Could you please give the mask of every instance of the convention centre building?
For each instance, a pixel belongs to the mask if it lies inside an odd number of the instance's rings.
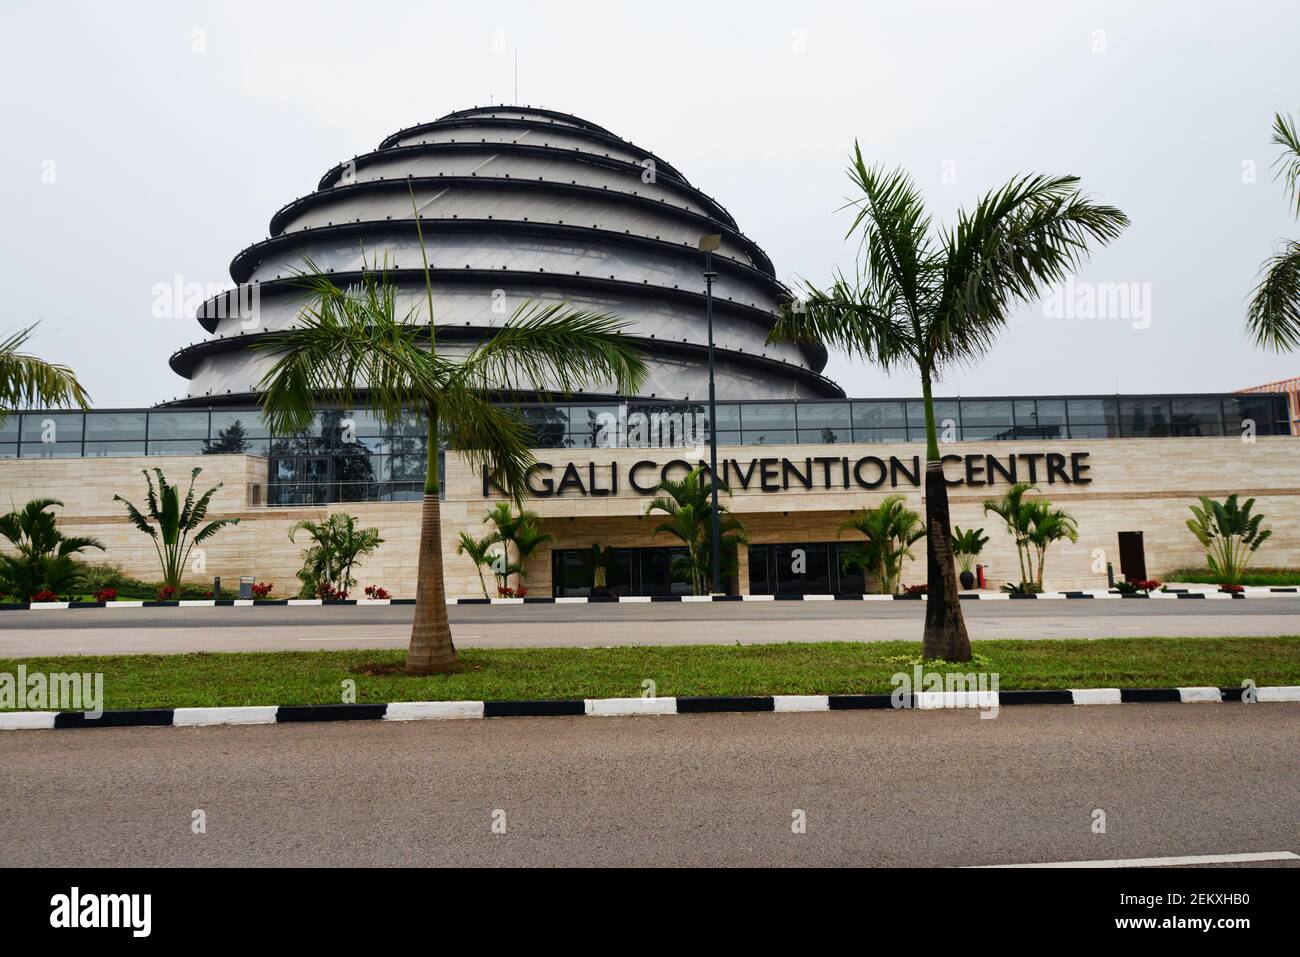
[[[329,169],[315,189],[273,214],[268,238],[239,251],[230,266],[234,287],[206,301],[196,312],[203,336],[171,356],[171,368],[189,382],[185,396],[151,408],[12,412],[0,425],[0,484],[7,505],[42,496],[59,499],[65,533],[94,535],[108,546],[102,560],[145,580],[157,578],[155,550],[112,497],[144,498],[144,469],[161,468],[173,482],[202,467],[201,486],[224,483],[209,512],[242,520],[206,543],[201,580],[254,577],[291,596],[303,546],[288,539],[291,524],[342,510],[379,529],[385,542],[359,571],[360,584],[379,584],[396,596],[412,595],[426,443],[423,421],[382,422],[366,409],[322,409],[306,434],[275,435],[258,412],[258,386],[273,359],[255,344],[293,322],[305,304],[297,272],[308,258],[345,286],[381,260],[397,287],[398,310],[423,310],[426,277],[416,233],[418,215],[428,254],[440,355],[473,349],[524,302],[561,302],[617,315],[649,362],[650,374],[638,395],[620,395],[613,383],[591,383],[582,393],[546,401],[526,386],[493,397],[519,411],[535,435],[536,461],[525,501],[553,539],[528,557],[524,582],[533,597],[589,596],[594,580],[582,553],[595,544],[615,549],[606,585],[614,594],[651,597],[690,593],[672,570],[677,547],[645,512],[656,485],[709,458],[707,341],[701,236],[722,237],[713,255],[719,472],[731,491],[724,501],[748,532],[728,590],[743,594],[860,595],[870,584],[839,560],[855,537],[838,529],[852,514],[896,492],[917,512],[923,509],[924,423],[920,399],[851,398],[822,373],[828,357],[822,347],[765,342],[780,305],[791,297],[767,256],[718,201],[698,190],[670,162],[586,120],[546,109],[497,106],[464,110],[392,134],[377,149]],[[1300,449],[1287,390],[1216,394],[952,396],[936,400],[954,523],[986,530],[991,540],[981,558],[990,587],[1019,576],[1013,541],[981,504],[1025,480],[1078,521],[1079,540],[1054,546],[1045,575],[1048,588],[1099,589],[1121,571],[1121,540],[1130,572],[1138,554],[1148,575],[1203,563],[1202,550],[1184,524],[1199,496],[1252,496],[1274,532],[1257,563],[1300,566]],[[485,512],[505,496],[450,448],[443,453],[443,537],[449,597],[482,597],[478,570],[455,547],[462,532],[483,536]],[[924,581],[924,540],[902,580]]]

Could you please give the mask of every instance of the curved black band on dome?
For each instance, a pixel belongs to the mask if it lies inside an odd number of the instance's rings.
[[[586,185],[514,177],[458,176],[413,176],[401,179],[366,180],[332,187],[328,190],[309,193],[295,199],[278,210],[271,218],[269,232],[272,238],[282,235],[287,222],[296,215],[342,196],[387,191],[407,192],[409,187],[451,185],[458,188],[513,189],[551,193],[566,193],[581,197],[599,197],[661,213],[668,217],[690,222],[701,230],[701,236],[709,231],[716,231],[735,244],[742,246],[763,272],[775,278],[775,269],[766,253],[751,239],[735,228],[698,212],[680,207],[633,192]]]
[[[517,143],[448,142],[417,144],[390,148],[358,155],[349,162],[358,170],[366,164],[402,156],[454,152],[478,152],[505,153],[551,159],[563,159],[605,168],[639,178],[645,169],[638,164],[579,150]],[[721,204],[690,184],[671,175],[656,175],[656,185],[665,186],[696,201],[718,219],[734,229],[738,228],[733,217]],[[327,190],[334,186],[349,163],[336,164],[324,174],[318,184],[318,190]]]
[[[434,282],[449,284],[468,283],[480,287],[484,285],[517,287],[560,286],[604,294],[617,293],[625,297],[675,301],[698,309],[703,316],[706,304],[705,293],[594,276],[534,271],[442,268],[430,267],[429,274]],[[236,314],[237,303],[232,303],[229,297],[239,290],[229,290],[211,298],[200,306],[196,319],[207,332],[214,333],[221,318]],[[771,330],[775,318],[772,313],[734,300],[714,298],[714,312],[737,316],[752,322],[766,330]],[[826,348],[820,342],[797,343],[809,363],[809,370],[819,374],[829,358]],[[424,283],[424,269],[390,269],[387,274],[394,281],[406,280],[413,284]],[[264,281],[256,284],[261,290],[301,288],[301,280],[294,278]],[[366,274],[360,271],[328,273],[339,286],[360,282]],[[232,340],[217,339],[218,343]]]
[[[552,223],[527,220],[471,219],[457,218],[421,218],[419,225],[425,236],[472,233],[508,234],[583,242],[599,239],[600,244],[630,248],[678,259],[691,266],[700,266],[700,255],[695,247],[625,232],[578,225]],[[279,235],[252,245],[241,251],[230,264],[230,276],[238,283],[246,283],[266,253],[297,245],[341,237],[417,233],[417,222],[413,219],[385,219],[317,226]],[[750,265],[725,256],[715,255],[713,259],[716,270],[753,283],[779,301],[790,298],[789,290],[775,278]]]
[[[756,368],[766,372],[779,371],[783,376],[797,379],[816,391],[821,398],[845,398],[845,393],[836,383],[814,371],[764,356],[714,347],[719,362]],[[201,359],[233,351],[232,345],[241,350],[274,334],[269,332],[257,332],[230,339],[207,340],[178,350],[169,357],[169,366],[179,375],[188,379]],[[704,362],[708,351],[707,345],[628,335],[624,335],[627,340],[642,347],[649,354],[683,355]],[[486,333],[495,333],[495,329],[475,326],[436,326],[438,341],[481,343],[492,337]]]
[[[377,148],[381,151],[397,146],[402,139],[441,129],[456,129],[477,127],[498,128],[520,128],[567,132],[577,137],[619,148],[625,152],[639,154],[654,161],[657,170],[664,170],[681,181],[689,184],[689,180],[671,164],[652,152],[609,132],[567,125],[558,125],[553,121],[544,122],[526,117],[501,117],[489,114],[480,114],[472,116],[444,118],[406,128],[384,139]]]
[[[568,113],[537,107],[501,104],[487,107],[477,106],[444,114],[440,119],[449,119],[467,116],[475,114],[508,111],[516,111],[554,118],[593,131],[613,135],[611,131],[587,120]]]

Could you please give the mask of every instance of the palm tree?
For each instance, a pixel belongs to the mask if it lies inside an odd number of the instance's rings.
[[[489,598],[482,570],[485,565],[491,565],[494,559],[490,549],[499,540],[493,532],[480,539],[476,539],[467,532],[461,531],[457,548],[457,554],[466,554],[475,565],[484,598]]]
[[[656,495],[647,506],[646,513],[663,512],[668,517],[655,526],[653,535],[668,534],[680,540],[687,549],[686,555],[674,560],[673,573],[690,579],[693,595],[708,594],[720,584],[712,582],[712,506],[711,481],[704,478],[704,465],[694,467],[683,479],[663,479],[656,487]],[[719,533],[725,576],[735,567],[735,547],[748,541],[742,523],[719,503]],[[730,489],[720,481],[718,488],[720,492],[730,495]]]
[[[608,593],[608,572],[616,557],[615,548],[607,546],[603,547],[597,543],[593,543],[590,548],[579,553],[579,557],[585,567],[591,572],[592,578],[591,595],[602,595]]]
[[[1248,333],[1257,345],[1277,351],[1288,351],[1300,346],[1300,241],[1286,240],[1279,251],[1269,259],[1261,270],[1263,276],[1254,293],[1248,308],[1246,323]],[[1300,136],[1295,119],[1278,112],[1275,117],[1271,142],[1284,150],[1274,165],[1278,168],[1275,178],[1282,179],[1296,216],[1300,218]]]
[[[18,351],[28,342],[37,327],[33,324],[0,340],[0,423],[9,412],[23,407],[54,408],[90,408],[90,397],[69,368]]]
[[[527,577],[526,562],[533,552],[544,543],[555,541],[555,535],[542,531],[534,521],[524,521],[518,528],[513,539],[517,555],[519,587],[522,587],[522,579]]]
[[[951,545],[947,489],[943,478],[931,385],[948,367],[979,358],[990,349],[1014,306],[1041,296],[1049,285],[1061,281],[1086,257],[1090,240],[1108,244],[1129,222],[1119,209],[1090,202],[1080,191],[1078,177],[1020,176],[982,197],[972,211],[959,210],[956,225],[931,236],[931,222],[914,181],[901,169],[867,168],[857,143],[848,175],[862,196],[851,204],[860,207],[848,234],[861,227],[865,259],[851,282],[839,273],[827,291],[806,284],[807,300],[785,308],[768,338],[772,341],[814,341],[876,363],[887,371],[903,364],[915,367],[920,375],[926,417],[927,459],[925,484],[928,600],[922,654],[957,661],[971,660],[969,641],[960,606]]]
[[[992,514],[1002,519],[1016,546],[1019,560],[1020,580],[1022,585],[1033,580],[1031,560],[1029,554],[1029,537],[1032,530],[1032,518],[1031,509],[1025,499],[1027,493],[1038,490],[1032,483],[1020,482],[1015,484],[999,499],[988,499],[983,502],[984,514]]]
[[[540,531],[540,515],[530,510],[522,510],[515,514],[510,503],[500,502],[484,517],[484,522],[492,525],[495,531],[488,542],[502,544],[502,555],[490,560],[498,583],[498,591],[504,593],[509,592],[509,575],[514,574],[520,579],[527,576],[523,566],[529,555],[545,542],[554,542],[554,535]],[[515,549],[516,560],[512,561],[510,551],[511,544]]]
[[[105,549],[96,538],[64,536],[51,508],[64,505],[56,499],[36,499],[28,502],[22,509],[0,516],[0,535],[9,542],[16,554],[0,554],[0,590],[12,594],[21,601],[28,601],[42,590],[60,594],[70,589],[81,577],[81,569],[71,557],[87,548]]]
[[[148,484],[147,500],[148,518],[135,506],[118,494],[113,500],[123,502],[132,521],[138,529],[152,537],[160,562],[164,588],[179,596],[182,577],[192,549],[228,526],[239,524],[239,518],[215,520],[200,528],[205,519],[211,498],[225,484],[220,482],[195,500],[194,483],[202,467],[192,469],[190,486],[182,504],[178,486],[169,484],[160,468],[153,468],[158,480],[157,493],[147,470],[142,470]],[[149,519],[158,525],[156,529]]]
[[[858,531],[867,539],[865,544],[851,546],[841,553],[841,565],[846,568],[860,568],[875,579],[877,589],[882,593],[892,594],[897,591],[904,561],[913,557],[910,546],[925,535],[924,524],[918,514],[906,508],[903,495],[889,495],[874,508],[865,509],[840,524],[838,532]]]
[[[332,513],[322,523],[303,519],[289,528],[288,537],[292,543],[297,531],[306,531],[314,543],[303,551],[303,566],[297,574],[303,585],[299,595],[304,598],[323,598],[346,597],[347,592],[357,583],[351,572],[360,559],[374,552],[383,541],[377,528],[357,529],[357,517],[343,513]]]
[[[361,283],[343,290],[309,260],[300,277],[312,297],[293,327],[268,334],[258,345],[277,359],[260,384],[264,417],[275,432],[294,433],[310,426],[318,404],[351,408],[361,395],[381,418],[392,422],[413,411],[427,417],[426,465],[418,551],[416,605],[405,671],[417,675],[450,671],[458,662],[447,619],[441,544],[439,442],[444,435],[472,467],[487,469],[514,500],[522,501],[525,477],[534,460],[529,448],[529,430],[518,414],[489,402],[491,392],[551,388],[566,395],[591,382],[613,382],[620,393],[634,393],[647,374],[644,360],[622,333],[625,325],[608,316],[557,304],[525,303],[508,321],[461,359],[438,354],[432,287],[418,213],[415,220],[425,270],[427,315],[397,315],[396,288],[383,270],[366,269]]]
[[[1037,557],[1037,561],[1034,581],[1039,592],[1043,591],[1045,556],[1047,549],[1052,543],[1065,539],[1076,543],[1078,539],[1077,521],[1062,509],[1053,509],[1046,500],[1035,500],[1031,507],[1031,529],[1028,536],[1028,540]]]

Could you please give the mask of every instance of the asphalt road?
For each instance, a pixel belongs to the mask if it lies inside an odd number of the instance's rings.
[[[924,611],[922,602],[767,602],[454,606],[449,609],[455,639],[461,647],[515,647],[754,643],[804,641],[919,640]],[[406,647],[412,606],[256,606],[122,609],[82,609],[0,612],[0,657],[63,654],[149,653]],[[1085,638],[1138,636],[1263,636],[1300,633],[1300,598],[1265,598],[1240,601],[1148,600],[967,601],[962,606],[972,638]]]
[[[1021,706],[986,721],[972,712],[848,712],[617,718],[494,719],[446,722],[369,722],[182,729],[156,728],[0,733],[0,865],[988,865],[1300,850],[1300,774],[1294,759],[1300,739],[1300,708],[1292,704],[1222,705],[1155,704],[1102,707]],[[195,810],[204,811],[207,833],[192,833]],[[806,834],[791,830],[796,811],[806,816]],[[1105,812],[1105,834],[1092,830],[1097,809]]]

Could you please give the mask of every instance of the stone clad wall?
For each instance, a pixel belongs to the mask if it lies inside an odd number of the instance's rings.
[[[1106,584],[1104,562],[1111,561],[1119,575],[1117,531],[1143,530],[1149,574],[1204,563],[1202,549],[1184,525],[1199,494],[1222,498],[1233,492],[1255,498],[1274,534],[1255,558],[1257,565],[1300,566],[1300,442],[1290,437],[1262,437],[1248,445],[1239,438],[1183,438],[955,443],[943,448],[944,453],[1005,457],[1013,453],[1061,453],[1069,467],[1071,454],[1085,452],[1088,484],[1046,483],[1044,463],[1037,463],[1042,494],[1078,519],[1080,542],[1055,544],[1048,550],[1045,583],[1049,588],[1098,588]],[[584,495],[571,485],[563,494],[527,500],[563,549],[592,545],[673,544],[669,537],[648,538],[653,519],[641,517],[650,498],[628,489],[627,470],[639,460],[653,460],[660,466],[674,458],[708,459],[706,449],[688,450],[538,450],[538,460],[554,467],[549,474],[558,488],[566,463],[575,462],[584,484],[589,484],[588,463],[595,463],[599,487],[609,486],[608,465],[617,463],[620,477],[617,495]],[[904,494],[908,507],[923,513],[924,494],[899,475],[899,487],[860,488],[851,476],[849,489],[838,487],[843,470],[831,465],[833,488],[825,490],[825,466],[813,462],[814,488],[762,492],[754,479],[746,491],[732,473],[729,507],[744,520],[752,543],[834,541],[838,525],[853,512],[894,492]],[[992,486],[956,485],[948,489],[954,525],[984,528],[991,540],[981,558],[996,580],[1019,578],[1015,547],[995,516],[983,515],[983,500],[1000,496],[1009,485],[999,476]],[[860,444],[720,447],[719,459],[737,459],[744,468],[751,458],[788,458],[803,468],[806,459],[849,457],[851,467],[862,456],[899,457],[910,469],[913,456],[925,457],[921,446]],[[466,502],[471,516],[503,496],[483,497],[482,480],[457,460],[448,460],[448,499]],[[528,587],[536,594],[550,594],[550,551],[540,552],[529,565]],[[925,543],[915,545],[916,563],[905,568],[904,583],[924,582]],[[945,471],[952,479],[964,475],[964,463],[952,462]],[[644,466],[642,484],[650,484],[656,471]],[[1096,549],[1104,552],[1099,572],[1093,570]],[[743,563],[740,586],[748,587]],[[1018,478],[1028,478],[1022,465]]]
[[[1057,544],[1048,553],[1046,583],[1049,588],[1097,588],[1105,585],[1104,560],[1118,564],[1117,531],[1144,530],[1148,571],[1156,575],[1173,567],[1201,565],[1202,551],[1184,524],[1197,495],[1256,497],[1273,535],[1254,560],[1259,565],[1300,566],[1300,440],[1268,436],[1248,445],[1237,438],[1148,439],[957,443],[944,452],[998,456],[1033,452],[1086,453],[1091,484],[1039,483],[1046,496],[1078,518],[1080,542]],[[386,542],[360,569],[358,589],[374,582],[401,596],[414,595],[419,503],[350,503],[316,507],[270,508],[252,504],[264,500],[266,460],[253,455],[0,460],[0,507],[7,509],[37,496],[61,498],[65,532],[97,536],[108,546],[107,554],[91,553],[91,560],[115,562],[133,576],[155,581],[159,575],[152,541],[129,524],[116,492],[141,505],[146,494],[142,468],[161,467],[171,482],[187,482],[191,468],[202,467],[198,487],[226,483],[211,504],[211,516],[239,516],[242,524],[220,533],[207,544],[206,570],[186,579],[207,582],[217,574],[232,588],[243,573],[276,583],[275,595],[292,596],[302,545],[288,542],[288,526],[303,518],[322,519],[332,511],[346,511],[379,530]],[[562,548],[672,544],[668,537],[650,538],[651,520],[642,516],[650,497],[627,488],[626,469],[641,459],[664,464],[685,450],[538,450],[538,460],[553,465],[557,484],[567,462],[577,463],[585,485],[588,463],[595,463],[603,487],[611,463],[621,470],[618,495],[592,496],[567,487],[563,495],[527,499]],[[741,488],[735,478],[729,505],[745,522],[753,543],[834,541],[838,524],[855,511],[897,490],[912,509],[923,511],[922,492],[901,478],[899,487],[824,489],[822,467],[815,465],[816,487],[766,492]],[[484,535],[483,516],[501,494],[483,495],[482,479],[456,455],[447,460],[447,499],[443,504],[443,539],[448,595],[462,598],[482,595],[472,563],[454,552],[459,531]],[[1000,495],[1007,485],[1000,478],[995,486],[950,487],[953,521],[963,527],[984,527],[992,539],[983,556],[994,580],[1019,578],[1014,546],[994,518],[982,515],[982,500]],[[849,456],[851,463],[866,455],[910,461],[924,450],[914,445],[794,445],[719,449],[724,459],[787,458],[801,466],[808,458]],[[528,564],[527,587],[536,596],[550,595],[550,548],[543,546]],[[924,541],[902,576],[905,584],[924,581]],[[1096,549],[1104,553],[1100,573],[1092,570]],[[954,478],[964,470],[954,462],[947,471]],[[748,587],[742,549],[741,586]],[[646,485],[657,470],[641,469]]]

